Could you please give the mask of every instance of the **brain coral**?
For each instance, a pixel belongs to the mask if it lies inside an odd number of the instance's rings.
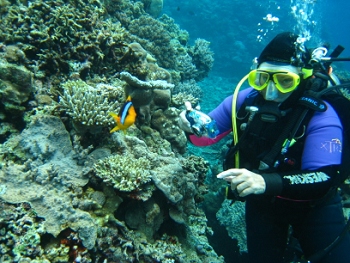
[[[117,189],[121,191],[129,192],[135,190],[139,189],[141,185],[151,181],[150,167],[151,167],[149,160],[143,157],[137,159],[132,155],[128,153],[122,155],[114,155],[104,159],[100,160],[94,165],[94,169],[97,176],[103,179],[103,181]]]

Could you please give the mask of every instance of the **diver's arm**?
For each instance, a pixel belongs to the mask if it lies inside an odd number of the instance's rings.
[[[283,173],[275,174],[274,173],[262,174],[261,175],[264,179],[266,187],[264,194],[269,195],[278,196],[284,198],[295,200],[312,200],[320,198],[324,196],[332,186],[335,179],[337,175],[337,166],[328,166],[317,170],[307,170],[295,171],[287,173]]]
[[[206,146],[214,144],[220,140],[232,131],[232,102],[233,96],[231,95],[224,100],[221,104],[208,114],[211,118],[215,120],[220,133],[217,137],[213,139],[206,137],[197,137],[192,134],[187,134],[190,142],[197,146]],[[238,95],[236,108],[239,109],[243,103],[247,95],[251,92],[251,88],[240,91]]]
[[[302,160],[302,166],[300,171],[294,171],[286,173],[274,174],[262,174],[266,184],[265,194],[276,195],[283,197],[295,199],[316,199],[322,197],[334,183],[338,176],[337,169],[341,163],[342,153],[341,145],[343,140],[342,130],[342,126],[336,113],[330,105],[328,105],[327,111],[323,113],[315,113],[308,126],[306,132],[306,136]]]

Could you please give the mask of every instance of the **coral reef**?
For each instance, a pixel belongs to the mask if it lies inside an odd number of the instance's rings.
[[[115,87],[110,85],[98,84],[95,88],[90,86],[81,80],[75,81],[68,81],[62,84],[63,93],[59,98],[59,103],[68,115],[72,117],[73,121],[86,126],[109,126],[113,124],[113,122],[108,113],[111,112],[117,112],[124,101],[124,93],[122,87]]]
[[[89,168],[77,165],[73,157],[74,152],[69,135],[61,121],[57,117],[49,116],[43,116],[39,117],[35,117],[27,129],[17,136],[6,142],[1,152],[3,152],[14,160],[19,160],[25,164],[17,164],[12,161],[7,161],[3,166],[0,172],[0,183],[6,185],[6,189],[0,197],[4,201],[11,203],[29,202],[39,217],[45,218],[43,224],[47,232],[56,236],[65,228],[69,227],[79,232],[80,237],[83,241],[85,247],[89,248],[93,247],[96,237],[96,228],[90,215],[87,213],[78,209],[74,209],[72,205],[73,200],[81,188],[88,183],[87,173]],[[74,195],[69,189],[77,189]]]
[[[150,173],[155,184],[163,193],[172,204],[170,206],[159,194],[153,197],[156,188],[152,188],[147,198],[132,191],[121,198],[117,196],[115,192],[108,189],[109,182],[103,183],[103,192],[92,190],[85,194],[83,188],[89,181],[88,173],[92,170],[92,163],[98,164],[107,151],[92,152],[82,165],[78,165],[74,159],[79,157],[74,151],[80,149],[72,146],[69,136],[62,123],[57,117],[42,115],[33,118],[28,128],[19,135],[7,141],[1,151],[4,158],[14,160],[5,162],[0,173],[1,193],[0,197],[2,201],[14,204],[28,202],[38,217],[43,218],[41,223],[45,232],[53,235],[56,239],[60,239],[66,229],[71,229],[77,233],[76,237],[83,246],[90,250],[83,253],[76,253],[76,257],[90,258],[90,253],[98,253],[95,249],[95,243],[101,238],[107,237],[98,233],[105,224],[117,225],[125,229],[118,236],[121,251],[119,255],[113,254],[112,258],[117,256],[128,260],[138,258],[168,259],[178,260],[182,257],[185,263],[189,255],[180,248],[180,242],[176,241],[176,237],[164,237],[164,239],[155,239],[154,244],[147,245],[147,239],[152,240],[159,229],[165,222],[166,214],[171,213],[174,219],[174,210],[177,215],[182,217],[183,223],[190,224],[189,217],[201,212],[196,206],[198,190],[204,184],[202,175],[206,173],[207,167],[201,160],[193,157],[183,160],[183,164],[169,152],[163,152],[162,156],[150,151],[145,142],[135,137],[118,134],[113,135],[115,150],[127,154],[132,152],[134,156],[133,160],[125,158],[125,162],[137,160],[143,156],[151,163],[151,167],[143,166],[144,170]],[[126,222],[145,236],[142,241],[137,241],[137,236],[127,227],[112,215],[125,202],[134,202],[145,209],[133,210],[127,209],[124,217]],[[189,234],[198,244],[198,240],[194,234],[199,235],[208,248],[196,256],[191,254],[191,258],[202,257],[207,258],[210,253],[214,253],[201,234],[192,229]],[[71,248],[60,251],[65,248],[57,245],[54,253],[65,253],[69,256]],[[93,187],[101,188],[101,183],[92,183],[97,177],[90,182]],[[135,211],[143,221],[135,223]],[[175,249],[172,253],[167,252],[170,248]],[[111,166],[109,171],[114,171],[115,167]],[[125,166],[129,171],[133,170],[131,165],[129,168]],[[23,160],[27,160],[24,165],[20,164]],[[136,181],[128,176],[127,180]],[[117,173],[126,173],[123,169]],[[193,262],[202,262],[199,258]],[[178,247],[172,247],[175,242]],[[177,256],[176,249],[180,249]],[[130,235],[135,236],[130,240]],[[31,254],[32,259],[35,255]]]
[[[9,6],[3,14],[2,19],[3,25],[0,29],[0,42],[5,44],[3,49],[7,50],[6,55],[9,61],[22,61],[40,79],[54,74],[79,76],[84,79],[91,75],[103,74],[111,77],[118,71],[127,70],[142,79],[142,75],[136,75],[135,71],[146,74],[145,69],[137,63],[125,63],[125,58],[132,58],[134,46],[131,44],[134,42],[138,43],[157,59],[160,66],[168,70],[174,70],[177,56],[189,54],[193,57],[194,65],[199,67],[200,75],[196,74],[195,79],[199,79],[209,72],[212,63],[205,56],[197,55],[203,51],[196,46],[190,48],[186,46],[189,36],[187,32],[179,28],[170,17],[164,15],[158,20],[146,14],[142,3],[127,1],[108,2],[104,4],[99,1],[91,0],[87,3],[80,1],[66,3],[62,0],[56,1],[44,1],[36,0],[27,6],[21,3]],[[160,9],[162,0],[154,0],[143,3],[156,16]],[[53,15],[49,17],[45,15],[49,13]],[[206,68],[205,63],[209,63]],[[203,70],[208,70],[204,74]]]
[[[22,257],[35,257],[43,253],[42,249],[40,246],[40,235],[45,232],[43,225],[40,219],[36,217],[36,212],[32,209],[28,203],[24,203],[14,206],[0,202],[0,224],[1,228],[0,239],[0,256],[1,262],[10,262],[8,254],[11,254],[17,262]]]
[[[184,100],[198,101],[199,89],[192,96],[184,94],[211,70],[211,61],[207,43],[197,43],[192,47],[188,44],[189,34],[166,15],[160,16],[162,0],[136,1],[122,0],[101,2],[97,0],[67,2],[63,0],[49,1],[35,0],[29,3],[21,1],[0,1],[2,25],[0,29],[0,212],[0,262],[179,262],[222,262],[209,243],[207,237],[213,233],[207,225],[207,220],[199,205],[207,191],[205,180],[209,167],[201,157],[185,156],[187,139],[177,125],[177,119]],[[113,123],[108,112],[118,112],[130,94],[137,113],[136,124],[127,129],[127,134],[107,132]],[[192,67],[179,67],[178,57],[186,57]],[[185,86],[177,96],[172,96],[175,85]]]
[[[207,41],[203,39],[197,39],[194,46],[189,50],[189,54],[191,55],[193,62],[196,68],[196,72],[193,77],[194,79],[198,81],[203,79],[207,76],[213,65],[214,60],[213,56],[213,52],[209,49],[210,42]]]
[[[83,1],[77,1],[70,3],[66,3],[62,0],[58,1],[43,1],[35,0],[29,6],[21,4],[11,6],[2,18],[3,25],[0,29],[0,40],[7,44],[12,44],[21,43],[17,45],[25,54],[28,61],[28,67],[35,73],[36,77],[44,77],[51,73],[71,73],[69,63],[82,63],[88,61],[87,71],[83,75],[88,73],[88,71],[97,72],[101,72],[101,63],[107,60],[106,55],[112,55],[113,48],[119,45],[123,41],[124,31],[120,23],[105,18],[105,10],[103,6],[99,1],[91,0],[87,3]],[[52,15],[47,16],[48,12]]]
[[[95,173],[98,177],[102,178],[105,183],[112,186],[116,189],[121,191],[130,192],[139,189],[143,184],[147,183],[151,180],[150,169],[150,164],[149,160],[143,157],[136,159],[133,155],[129,154],[125,154],[123,155],[112,155],[107,158],[100,160],[96,163],[94,167]]]
[[[187,139],[182,130],[178,126],[178,117],[181,111],[173,107],[171,107],[165,110],[161,109],[154,111],[152,117],[151,122],[151,126],[158,130],[161,136],[170,142],[174,151],[181,153],[185,153],[187,143]]]
[[[187,95],[187,96],[191,95],[195,98],[199,99],[202,97],[203,93],[203,92],[194,79],[189,80],[185,81],[184,81],[177,84],[174,89],[173,93],[176,94],[182,93]]]
[[[26,69],[25,67],[13,64],[7,63],[6,61],[0,60],[0,104],[5,111],[13,113],[23,112],[25,109],[22,104],[28,100],[31,94],[34,90],[33,73]]]
[[[230,200],[224,200],[220,209],[217,213],[217,218],[221,225],[225,226],[227,230],[230,237],[237,240],[239,248],[241,253],[243,252],[247,252],[246,234],[245,215],[245,206],[243,202],[237,201],[232,204]]]

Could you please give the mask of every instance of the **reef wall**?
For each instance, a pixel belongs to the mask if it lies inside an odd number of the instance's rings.
[[[94,0],[84,1],[6,1],[1,1],[0,54],[0,262],[224,262],[223,258],[216,254],[206,238],[212,233],[200,204],[207,192],[206,178],[210,166],[203,159],[187,153],[187,139],[176,123],[184,101],[188,100],[195,104],[200,101],[201,91],[196,83],[209,75],[213,62],[213,54],[207,41],[199,38],[192,47],[188,42],[189,34],[184,30],[180,29],[170,17],[161,14],[162,1]],[[118,114],[123,111],[125,100],[130,96],[136,112],[136,122],[126,130],[110,133],[115,123],[110,113]]]

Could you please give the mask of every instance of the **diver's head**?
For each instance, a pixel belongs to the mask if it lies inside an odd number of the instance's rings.
[[[276,62],[283,63],[298,67],[308,67],[308,64],[311,58],[310,53],[304,45],[305,39],[304,39],[293,33],[289,32],[285,32],[279,34],[268,43],[261,53],[257,60],[259,65],[265,62]]]
[[[307,71],[309,58],[309,53],[305,47],[303,41],[296,35],[292,33],[286,32],[277,35],[264,49],[257,60],[258,64],[257,69],[250,71],[248,79],[250,85],[261,93],[265,100],[282,103],[297,89],[302,80],[311,76],[313,70]]]

